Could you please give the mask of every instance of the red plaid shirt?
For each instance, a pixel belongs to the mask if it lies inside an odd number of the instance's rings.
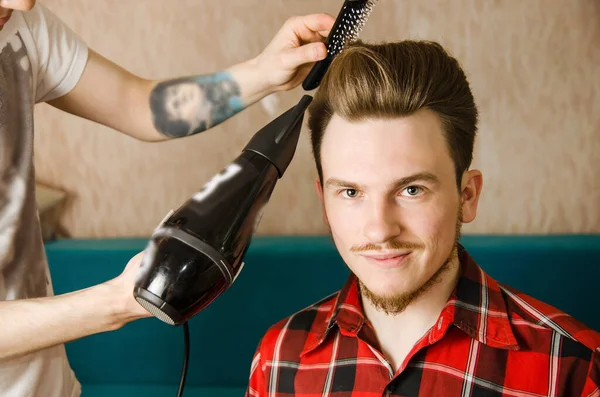
[[[465,250],[460,249],[461,275],[457,285],[436,323],[415,345],[396,373],[372,341],[374,334],[363,314],[356,279],[352,276],[341,291],[281,321],[269,329],[260,342],[252,362],[250,380],[246,393],[246,397],[321,396],[412,396],[416,397],[433,396],[570,396],[600,397],[600,334],[592,330],[556,309],[497,282],[482,271]]]

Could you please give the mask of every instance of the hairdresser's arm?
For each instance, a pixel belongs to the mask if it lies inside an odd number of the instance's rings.
[[[151,316],[133,298],[133,288],[134,280],[141,258],[139,253],[129,263],[121,275],[102,284],[83,290],[59,296],[35,299],[27,299],[12,301],[0,301],[0,361],[6,358],[18,356],[52,346],[75,340],[90,335],[115,330],[134,320]]]
[[[90,49],[87,64],[80,80],[71,92],[49,103],[60,109],[105,125],[141,140],[158,141],[192,135],[208,129],[224,121],[269,94],[298,86],[307,74],[314,62],[325,57],[326,49],[323,42],[335,20],[330,16],[323,13],[289,19],[261,54],[254,58],[213,74],[180,77],[161,81],[141,79]]]

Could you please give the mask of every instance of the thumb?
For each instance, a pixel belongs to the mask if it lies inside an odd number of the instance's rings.
[[[138,269],[143,259],[144,254],[143,250],[132,257],[128,262],[125,268],[125,270]]]
[[[287,50],[283,53],[281,62],[284,69],[295,69],[304,64],[309,63],[316,62],[323,59],[327,56],[327,50],[325,44],[321,42],[316,42],[299,46],[301,47],[294,48]]]

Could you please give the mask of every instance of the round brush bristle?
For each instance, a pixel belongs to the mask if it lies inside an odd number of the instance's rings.
[[[328,56],[334,57],[340,53],[344,46],[357,40],[359,35],[372,11],[377,0],[369,0],[365,1],[348,3],[347,1],[340,12],[340,22],[336,30],[333,32],[328,41]]]
[[[343,49],[347,45],[357,40],[360,33],[372,11],[377,0],[346,0],[336,19],[334,26],[327,39],[327,57],[317,62],[313,67],[303,82],[302,87],[306,90],[312,90],[318,87],[329,66],[333,60]]]

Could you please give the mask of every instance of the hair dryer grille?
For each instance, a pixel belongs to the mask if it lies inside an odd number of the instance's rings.
[[[170,325],[175,325],[175,321],[169,316],[164,312],[150,302],[139,296],[137,296],[136,299],[140,305],[160,320]]]

